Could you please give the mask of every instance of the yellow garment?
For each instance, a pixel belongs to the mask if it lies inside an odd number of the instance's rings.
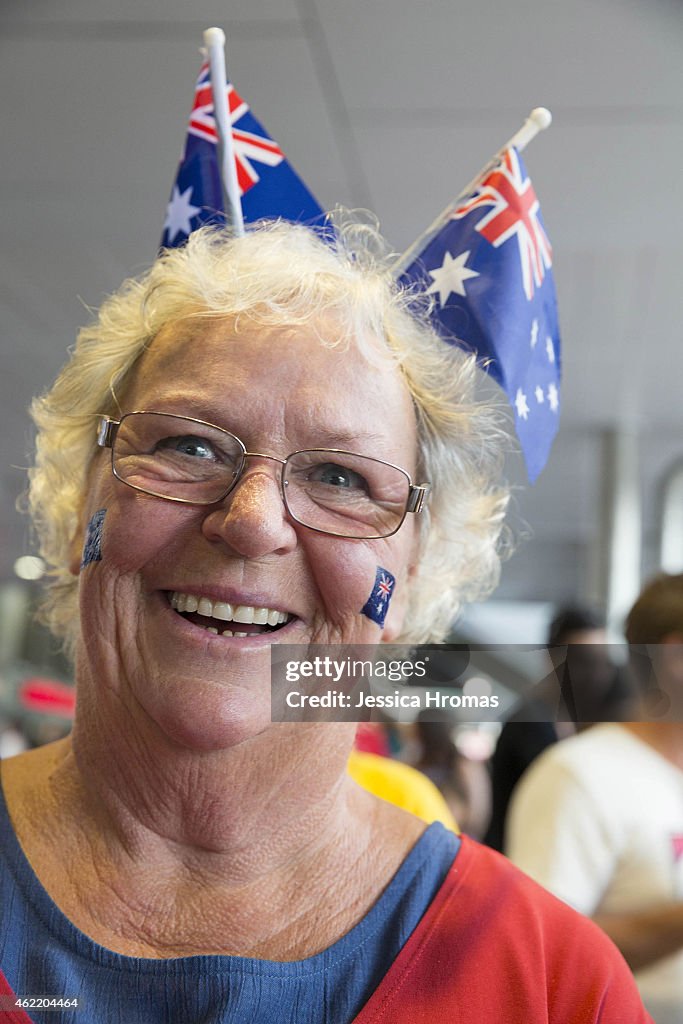
[[[357,783],[375,795],[415,815],[428,823],[439,820],[447,828],[457,833],[458,827],[443,797],[435,785],[421,772],[401,762],[377,755],[353,749],[350,755],[348,765],[348,772]]]

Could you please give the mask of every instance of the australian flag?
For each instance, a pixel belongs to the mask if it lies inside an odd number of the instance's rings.
[[[280,218],[314,224],[322,222],[323,214],[321,207],[286,160],[282,151],[252,114],[247,104],[237,93],[230,82],[226,87],[235,156],[237,178],[245,223],[264,218]],[[161,243],[165,248],[182,245],[192,231],[206,223],[226,223],[218,151],[218,132],[215,120],[209,66],[207,61],[202,67],[196,83],[194,105],[190,116],[185,147],[167,208]]]
[[[395,577],[387,570],[377,565],[375,579],[372,591],[360,612],[381,627],[383,626],[388,612],[390,602],[395,584]]]
[[[481,366],[502,386],[513,408],[515,423],[530,481],[534,482],[545,465],[558,427],[560,407],[560,341],[555,288],[552,273],[552,250],[541,220],[539,203],[518,151],[509,147],[494,167],[486,172],[469,195],[460,198],[405,255],[400,280],[408,285],[417,282],[434,298],[433,316],[435,327],[446,341],[475,352]]]

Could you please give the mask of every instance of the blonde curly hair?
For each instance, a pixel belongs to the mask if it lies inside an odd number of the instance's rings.
[[[484,596],[499,580],[500,540],[509,492],[500,480],[504,437],[497,409],[475,400],[476,358],[440,340],[429,324],[427,302],[397,286],[379,234],[366,223],[338,229],[331,245],[306,227],[277,221],[253,225],[242,238],[219,228],[204,228],[192,234],[185,247],[164,251],[145,274],[127,281],[103,304],[95,321],[81,330],[71,356],[51,389],[32,403],[31,412],[38,430],[35,465],[30,472],[29,507],[50,578],[43,606],[43,618],[72,655],[78,635],[77,579],[69,570],[69,554],[80,519],[90,463],[96,451],[96,423],[100,414],[115,415],[135,363],[163,326],[186,317],[227,317],[238,330],[247,322],[267,326],[315,325],[331,316],[340,327],[335,345],[359,344],[370,334],[383,339],[402,373],[414,403],[418,426],[418,480],[433,484],[428,506],[419,517],[419,556],[416,574],[411,578],[406,626],[397,643],[441,642],[463,603]]]

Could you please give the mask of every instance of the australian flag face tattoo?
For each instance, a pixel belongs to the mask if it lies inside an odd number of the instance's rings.
[[[368,599],[361,610],[361,614],[365,615],[379,626],[383,627],[388,612],[396,581],[394,576],[387,570],[380,566],[377,566],[374,586]]]
[[[101,549],[101,544],[103,524],[106,513],[106,509],[99,509],[91,518],[87,526],[81,564],[81,569],[83,569],[93,562],[101,560],[102,556]]]

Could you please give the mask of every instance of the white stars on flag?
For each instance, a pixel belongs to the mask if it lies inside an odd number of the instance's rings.
[[[534,319],[532,323],[530,341],[530,346],[532,350],[535,348],[538,340],[539,326],[538,320]]]
[[[547,408],[550,413],[557,414],[559,409],[559,390],[555,382],[551,382],[545,389],[539,382],[532,390],[529,384],[529,392],[533,394],[536,404],[534,408],[541,414],[540,407]],[[518,387],[513,404],[518,418],[525,421],[529,419],[530,413],[532,418],[536,415],[530,407],[528,394],[522,387]]]
[[[479,273],[467,267],[466,263],[470,253],[469,249],[453,258],[449,251],[445,252],[442,266],[429,271],[433,281],[427,290],[428,294],[439,293],[439,303],[442,308],[452,292],[465,298],[466,294],[464,283],[468,279],[478,277]]]
[[[163,230],[168,232],[167,243],[172,246],[177,235],[182,234],[189,236],[191,232],[191,221],[201,211],[201,207],[194,206],[191,202],[192,186],[188,187],[184,192],[180,193],[177,183],[173,188],[172,196],[167,206],[166,217],[163,226]]]
[[[514,404],[518,415],[521,419],[526,420],[529,414],[529,407],[527,402],[527,398],[521,388],[518,388],[516,394]]]
[[[546,339],[546,351],[548,360],[551,364],[555,364],[555,353],[552,339],[549,335]]]

